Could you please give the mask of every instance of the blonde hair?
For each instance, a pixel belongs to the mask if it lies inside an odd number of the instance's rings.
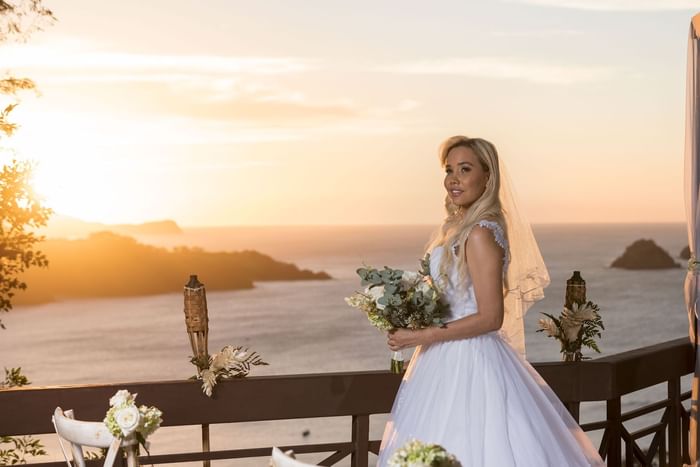
[[[445,167],[448,154],[453,148],[462,147],[469,149],[476,155],[481,166],[489,175],[483,194],[463,213],[461,207],[453,203],[449,196],[445,195],[445,208],[447,215],[442,224],[429,243],[427,249],[428,253],[435,247],[441,245],[445,248],[440,265],[440,278],[449,277],[448,272],[457,260],[459,276],[459,284],[464,284],[468,269],[463,249],[470,231],[479,221],[486,220],[494,221],[500,224],[507,237],[506,226],[499,197],[500,185],[500,171],[497,151],[494,145],[487,140],[457,135],[449,138],[440,145],[439,156],[441,166]],[[458,244],[458,255],[454,255],[451,247]]]

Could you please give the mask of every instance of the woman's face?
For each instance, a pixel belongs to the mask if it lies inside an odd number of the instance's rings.
[[[475,153],[469,148],[459,146],[449,150],[446,160],[444,185],[450,198],[454,204],[462,207],[466,209],[474,203],[484,192],[489,175],[487,171],[484,170]]]

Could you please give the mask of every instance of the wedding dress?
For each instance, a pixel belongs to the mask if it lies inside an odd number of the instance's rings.
[[[456,456],[464,467],[587,467],[605,465],[596,449],[551,389],[531,365],[507,341],[500,330],[469,338],[442,342],[418,347],[405,374],[385,429],[377,466],[384,467],[393,453],[410,439],[439,444]],[[445,297],[450,306],[451,313],[446,322],[476,313],[477,304],[472,283],[461,289],[454,287],[458,278],[456,263],[446,284]],[[489,229],[504,250],[504,272],[508,265],[510,256],[506,239],[500,224],[490,221],[482,221],[478,224]],[[430,263],[431,275],[437,277],[441,258],[446,249],[437,246],[431,253]],[[450,253],[457,253],[454,247]]]

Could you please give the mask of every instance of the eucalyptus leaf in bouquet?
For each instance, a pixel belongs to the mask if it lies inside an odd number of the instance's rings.
[[[416,272],[390,268],[386,266],[381,270],[370,267],[363,267],[356,270],[364,289],[344,298],[347,304],[364,312],[372,325],[385,332],[394,329],[420,329],[432,326],[444,326],[443,318],[447,315],[449,305],[441,299],[442,293],[431,276],[429,268],[430,258],[427,254],[421,261],[421,270]],[[396,358],[393,358],[391,370],[400,372]],[[394,357],[400,358],[400,353]]]

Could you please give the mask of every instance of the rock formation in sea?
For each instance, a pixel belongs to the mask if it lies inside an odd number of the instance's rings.
[[[652,240],[648,239],[639,239],[627,247],[624,253],[612,262],[611,267],[618,268],[635,270],[646,269],[661,269],[676,268],[680,267],[667,252]]]
[[[687,246],[683,249],[681,250],[680,255],[679,255],[681,259],[685,259],[686,260],[690,259],[690,251],[689,246]]]

